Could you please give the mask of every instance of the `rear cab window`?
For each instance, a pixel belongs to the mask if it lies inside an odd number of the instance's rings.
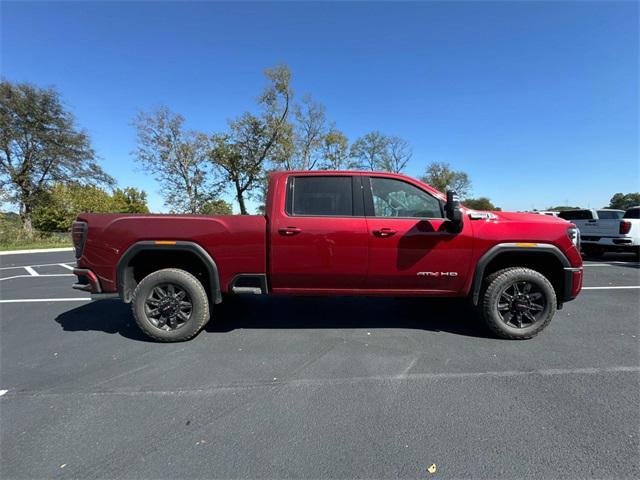
[[[569,210],[567,211],[562,211],[559,213],[559,217],[568,220],[590,220],[594,218],[593,214],[591,210]]]
[[[617,220],[623,217],[624,213],[623,211],[607,210],[599,210],[597,211],[599,219],[610,219]]]
[[[354,195],[354,183],[361,181],[351,176],[322,176],[312,175],[308,176],[291,176],[288,180],[285,212],[290,216],[348,217],[353,216],[362,216],[362,203]]]

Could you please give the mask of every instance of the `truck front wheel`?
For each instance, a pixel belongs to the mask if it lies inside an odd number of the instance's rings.
[[[154,272],[145,277],[137,286],[132,297],[132,309],[135,320],[141,330],[153,339],[164,342],[172,342],[188,340],[197,334],[210,318],[208,297],[205,290],[199,280],[187,271],[170,268]]]
[[[512,339],[528,339],[534,337],[548,325],[556,311],[557,301],[555,291],[548,279],[537,271],[526,268],[513,267],[492,274],[487,280],[488,285],[482,298],[481,313],[484,321],[491,331],[501,338]]]

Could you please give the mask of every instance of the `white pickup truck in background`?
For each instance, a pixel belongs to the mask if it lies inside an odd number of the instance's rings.
[[[640,207],[633,207],[626,211],[610,209],[591,209],[569,210],[560,212],[560,217],[573,223],[577,226],[580,232],[582,249],[586,256],[599,257],[606,252],[633,252],[640,257]]]

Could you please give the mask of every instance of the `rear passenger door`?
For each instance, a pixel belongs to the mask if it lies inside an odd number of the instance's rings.
[[[270,249],[270,286],[273,292],[303,293],[307,291],[348,290],[363,288],[367,267],[368,245],[367,224],[364,215],[360,177],[348,175],[318,175],[289,176],[284,204],[278,207],[279,213],[271,220]]]

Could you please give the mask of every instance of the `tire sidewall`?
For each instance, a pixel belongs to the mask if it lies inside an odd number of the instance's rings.
[[[188,272],[177,269],[163,269],[150,274],[139,283],[134,292],[132,300],[132,311],[137,324],[147,335],[157,340],[167,342],[183,341],[195,336],[209,319],[209,306],[206,292],[198,279]],[[159,285],[168,283],[175,284],[186,291],[190,298],[192,305],[192,314],[188,321],[181,327],[172,331],[163,330],[155,326],[148,318],[145,311],[145,302],[152,289]]]

